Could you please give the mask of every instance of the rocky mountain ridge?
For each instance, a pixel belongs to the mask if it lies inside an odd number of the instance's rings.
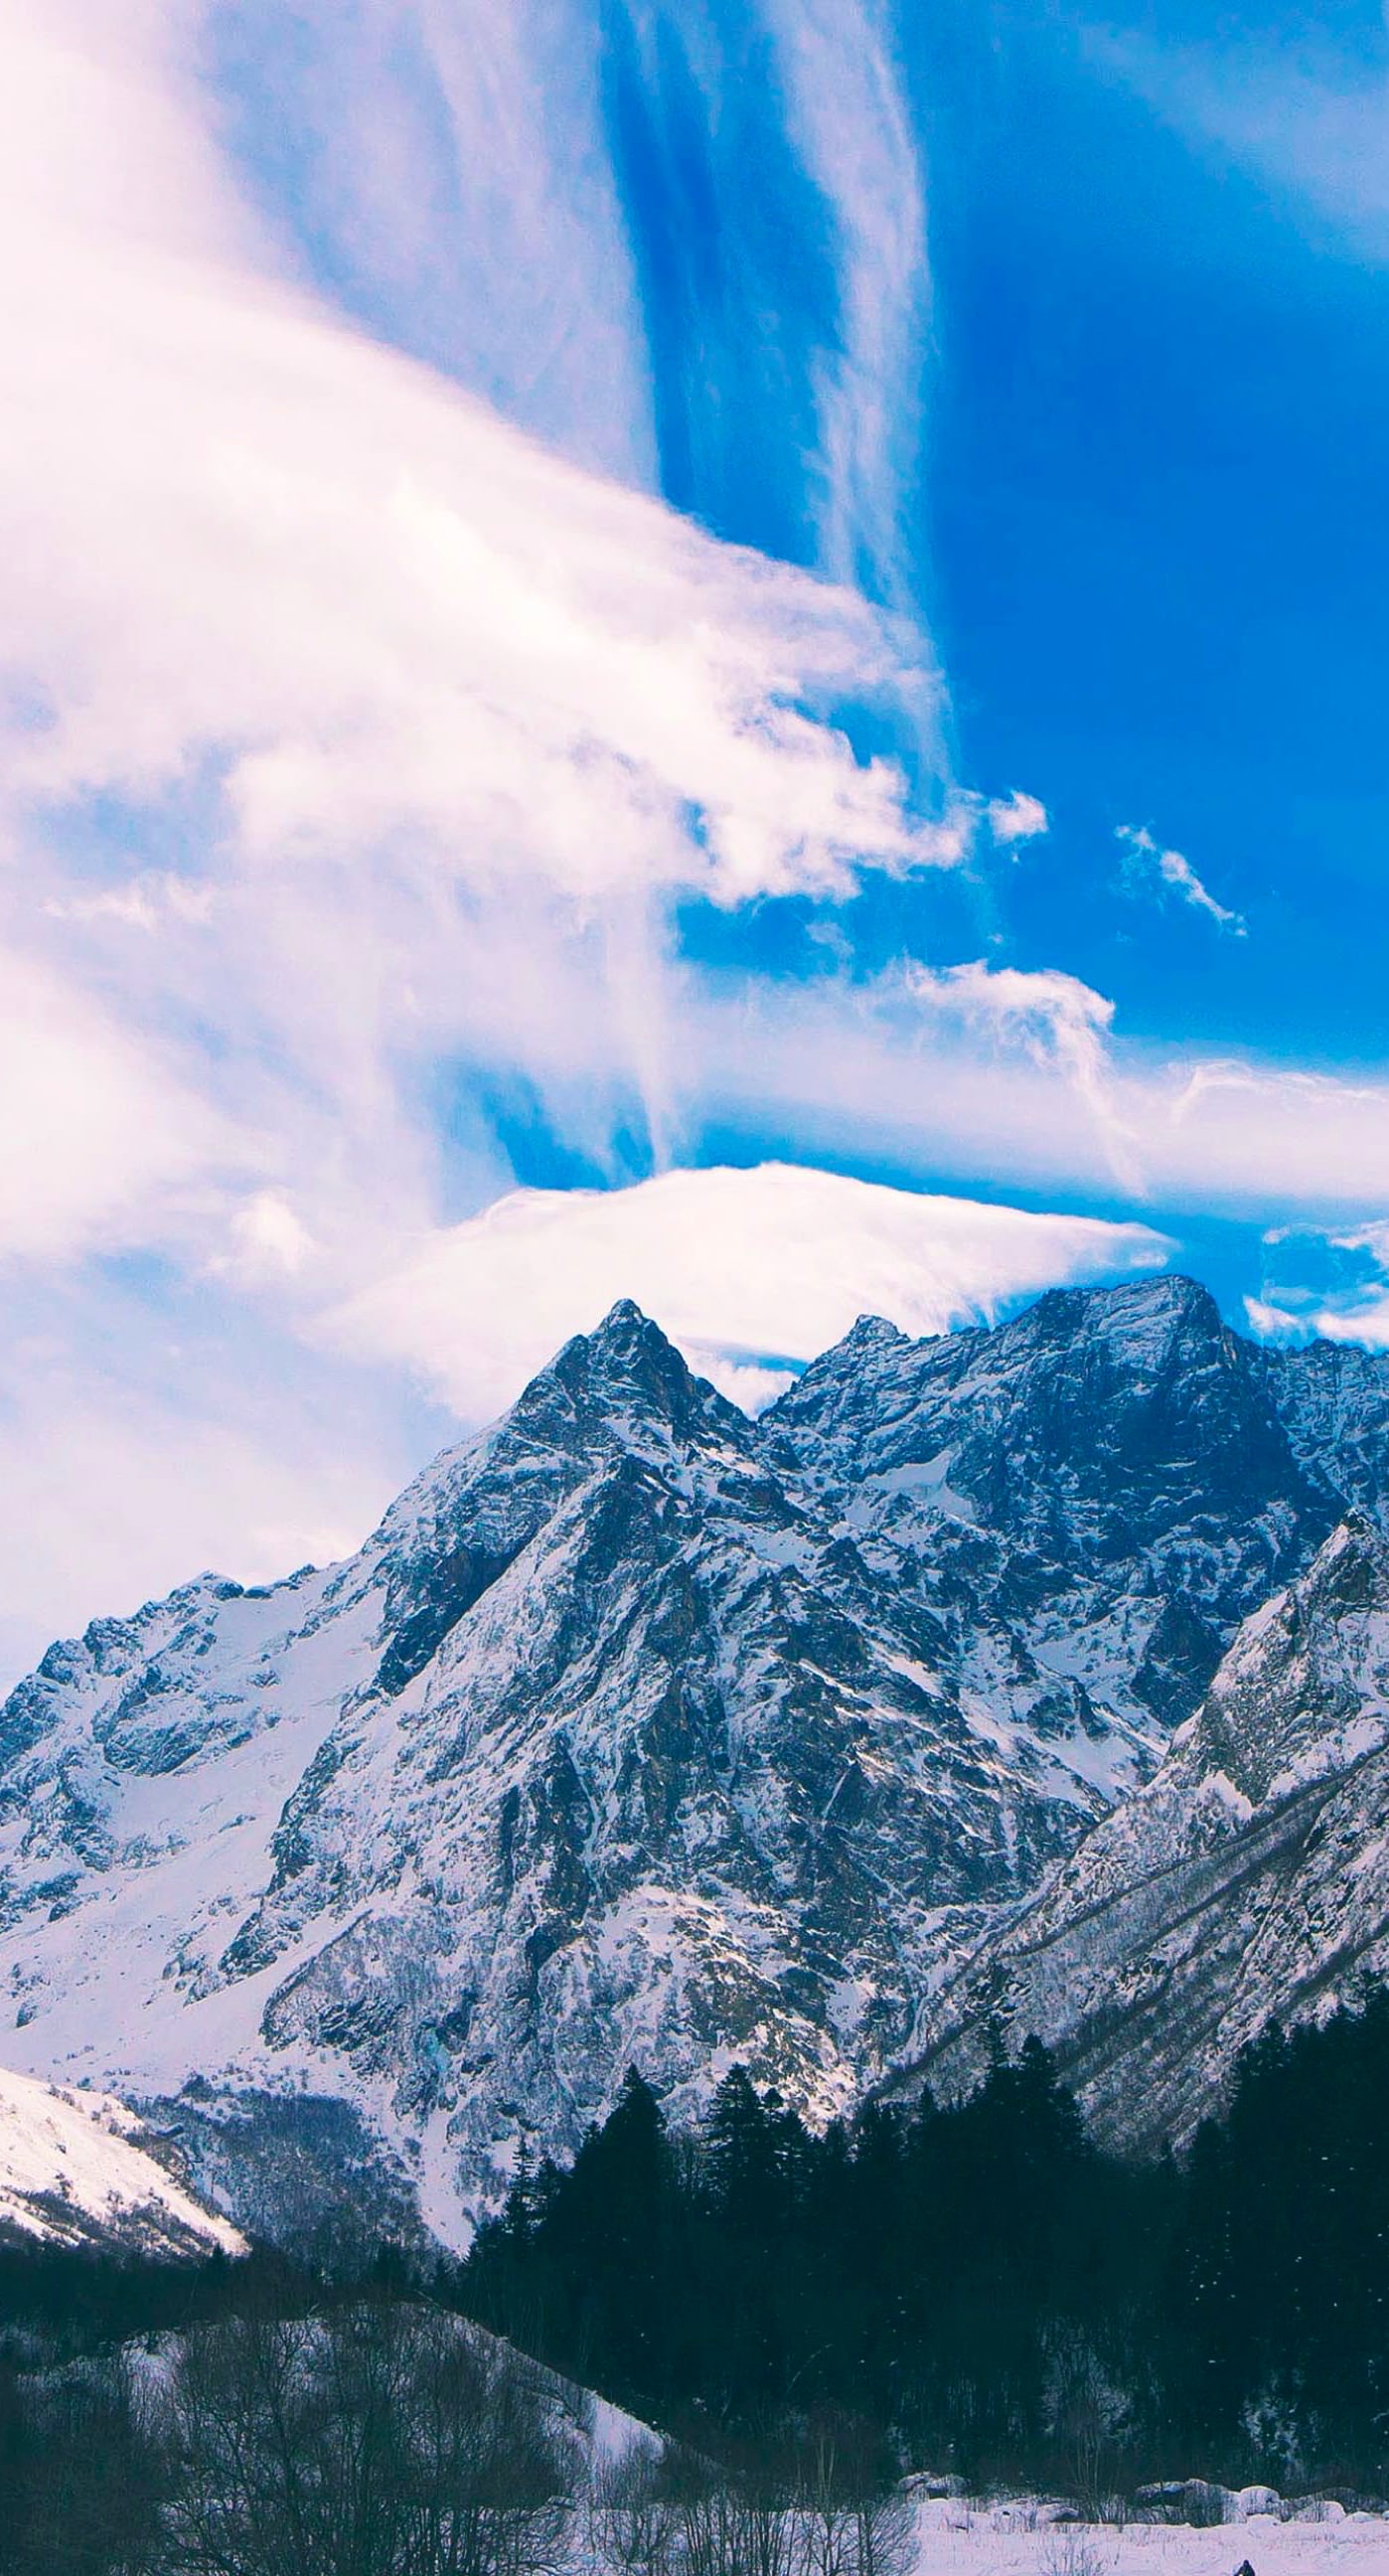
[[[688,2115],[735,2057],[819,2117],[845,2106],[919,2045],[927,2002],[1001,1913],[1012,1916],[1085,1833],[1151,1775],[1244,1617],[1308,1564],[1347,1510],[1389,1506],[1389,1368],[1359,1352],[1266,1353],[1231,1333],[1202,1289],[1169,1278],[1108,1291],[1059,1292],[1001,1327],[917,1342],[868,1319],[756,1422],[693,1376],[657,1328],[626,1303],[562,1351],[501,1420],[436,1460],[346,1564],[252,1592],[212,1577],[52,1650],[0,1710],[0,1998],[10,1997],[13,2061],[181,2107],[217,2167],[216,2106],[233,2122],[336,2103],[381,2151],[431,2227],[456,2240],[528,2143],[569,2150],[633,2061]]]
[[[948,2096],[970,2088],[994,2049],[1034,2031],[1055,2050],[1097,2133],[1123,2148],[1182,2146],[1215,2105],[1235,2053],[1275,2018],[1287,2026],[1356,1998],[1367,1981],[1389,1975],[1389,1547],[1381,1531],[1359,1518],[1338,1527],[1302,1578],[1244,1622],[1197,1715],[1182,1726],[1154,1779],[1090,1833],[1032,1904],[999,1930],[927,2004],[917,2064],[887,2089],[900,2099],[924,2080]]]

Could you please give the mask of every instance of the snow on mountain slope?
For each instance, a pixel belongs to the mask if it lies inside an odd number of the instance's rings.
[[[1240,1617],[1308,1561],[1342,1512],[1338,1473],[1378,1508],[1383,1363],[1350,1374],[1261,1353],[1228,1332],[1203,1291],[1163,1279],[1135,1288],[1051,1297],[1007,1326],[920,1342],[864,1322],[758,1423],[719,1397],[630,1304],[566,1348],[499,1422],[436,1460],[346,1564],[251,1593],[211,1577],[52,1651],[0,1711],[0,2011],[14,2016],[6,2053],[30,2068],[173,2104],[205,2147],[219,2103],[245,2125],[265,2106],[345,2106],[435,2227],[456,2239],[527,2141],[569,2150],[635,2061],[685,2115],[736,2057],[817,2116],[849,2102],[911,2047],[925,2000],[1000,1909],[1009,1913],[1160,1760],[1170,1718],[1189,1714]]]
[[[906,2040],[919,1988],[963,1920],[1028,1887],[1106,1802],[1093,1777],[1108,1730],[1100,1715],[1013,1650],[985,1708],[960,1691],[930,1612],[869,1574],[848,1535],[795,1480],[768,1472],[758,1429],[699,1380],[634,1308],[618,1308],[600,1333],[571,1344],[493,1431],[449,1454],[402,1498],[356,1561],[254,1597],[206,1580],[126,1625],[107,1623],[51,1655],[0,1716],[0,1964],[28,2061],[168,2098],[189,2078],[348,2095],[384,2135],[406,2139],[426,2215],[444,2231],[521,2134],[570,2148],[634,2059],[689,2108],[736,2056],[821,2114],[841,2106]]]
[[[1136,2147],[1183,2141],[1214,2104],[1237,2050],[1275,2017],[1288,2026],[1354,1999],[1365,1977],[1389,1974],[1389,1543],[1360,1520],[1335,1531],[1305,1577],[1248,1619],[1219,1669],[1200,1713],[1177,1732],[1171,1753],[1150,1784],[1091,1833],[1033,1903],[989,1941],[926,2007],[919,2064],[897,2089],[909,2091],[921,2076],[950,2093],[969,2085],[985,2065],[995,2029],[1016,2043],[1031,2030],[1051,2044],[1101,2135]]]
[[[231,2224],[201,2206],[141,2143],[140,2123],[124,2104],[109,2096],[64,2090],[0,2069],[0,2242],[13,2235],[55,2244],[96,2246],[169,2255],[245,2252],[245,2241]]]

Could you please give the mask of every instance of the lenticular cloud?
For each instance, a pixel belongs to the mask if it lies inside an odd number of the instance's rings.
[[[752,1168],[673,1171],[622,1192],[516,1191],[465,1224],[441,1233],[413,1260],[338,1316],[335,1329],[350,1345],[411,1362],[465,1418],[500,1408],[571,1333],[591,1328],[618,1297],[632,1296],[736,1399],[757,1405],[783,1381],[767,1361],[806,1361],[844,1334],[863,1311],[878,1313],[915,1334],[991,1318],[1006,1305],[1049,1285],[1159,1267],[1172,1248],[1148,1227],[1047,1214],[870,1184],[821,1170],[773,1164]]]

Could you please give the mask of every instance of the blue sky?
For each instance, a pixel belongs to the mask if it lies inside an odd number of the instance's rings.
[[[506,1398],[553,1342],[629,1287],[749,1401],[869,1304],[919,1330],[1002,1311],[1043,1284],[1180,1260],[1245,1330],[1389,1341],[1389,1071],[1383,1019],[1389,424],[1389,50],[1379,9],[1071,8],[877,0],[484,0],[0,0],[2,397],[4,836],[0,1445],[16,1579],[0,1659],[211,1559],[256,1577],[350,1543],[427,1449]]]
[[[906,946],[944,955],[977,944],[1037,968],[1059,964],[1118,999],[1129,1036],[1256,1048],[1276,1060],[1326,1066],[1383,1061],[1382,947],[1365,933],[1383,868],[1388,543],[1389,269],[1287,185],[1181,122],[1179,63],[1207,34],[1207,14],[1177,6],[1130,12],[1128,29],[1172,53],[1172,98],[1162,105],[1123,72],[1123,41],[1060,8],[865,12],[887,35],[928,217],[898,362],[886,377],[890,543],[865,510],[850,569],[873,595],[917,619],[945,673],[953,770],[963,782],[1024,782],[1051,813],[1048,842],[1003,871],[868,888],[848,928],[865,967]],[[631,376],[615,383],[609,454],[631,447],[636,410],[652,450],[633,470],[721,537],[833,573],[815,379],[847,329],[832,209],[794,146],[769,23],[756,7],[690,3],[677,9],[602,9],[602,133],[632,272]],[[283,103],[321,78],[321,57],[254,10],[231,16],[223,77],[249,182],[293,229],[320,280],[378,330],[445,363],[554,435],[554,406],[440,327],[434,300],[352,258],[325,215],[321,147]],[[1239,81],[1238,31],[1271,70],[1308,55],[1326,84],[1382,83],[1388,58],[1379,10],[1224,12],[1209,77]],[[1250,930],[1239,944],[1135,882],[1114,834],[1137,823],[1179,848]],[[786,961],[794,940],[767,916],[689,926],[690,946]],[[428,101],[427,65],[401,73]]]

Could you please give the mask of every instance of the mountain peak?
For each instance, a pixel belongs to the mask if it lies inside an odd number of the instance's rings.
[[[320,2148],[328,2183],[370,2130],[388,2163],[429,2131],[431,2208],[442,2226],[487,2195],[519,2126],[552,2153],[574,2144],[633,2062],[683,2119],[706,2098],[715,2050],[730,2046],[818,2116],[845,2104],[961,2003],[986,2064],[989,1996],[972,1975],[942,1984],[948,1950],[999,1904],[1008,1912],[979,1973],[1002,1976],[1016,2025],[1065,2038],[1089,2100],[1132,2122],[1134,2030],[1152,1995],[1174,2071],[1151,2116],[1176,2131],[1227,2054],[1223,1998],[1265,1992],[1248,1933],[1256,1917],[1278,1980],[1322,1956],[1292,1933],[1284,1880],[1311,1869],[1320,1913],[1360,1939],[1377,1888],[1308,1838],[1325,1802],[1344,1796],[1349,1852],[1369,1851],[1389,1809],[1389,1551],[1352,1504],[1389,1514],[1389,1360],[1348,1385],[1242,1341],[1195,1282],[1174,1276],[1060,1294],[1000,1326],[914,1339],[868,1314],[757,1422],[729,1406],[630,1297],[568,1343],[507,1412],[436,1459],[344,1565],[261,1593],[208,1580],[54,1653],[0,1710],[0,1977],[18,2061],[170,2100],[194,2067],[221,2098],[258,2096],[272,2138],[286,2082],[306,2084],[350,2118]],[[1059,1858],[1043,1916],[1012,1911]],[[1076,1853],[1078,1833],[1119,1799],[1111,1825]],[[1172,1726],[1199,1709],[1146,1793]],[[1132,2015],[1114,2016],[1116,1960]]]
[[[648,1331],[659,1334],[660,1330],[633,1298],[624,1296],[617,1299],[587,1338],[593,1342],[614,1342],[631,1339]]]
[[[899,1348],[908,1344],[911,1338],[892,1321],[876,1312],[862,1312],[837,1347],[844,1352]]]
[[[1362,1511],[1349,1511],[1319,1550],[1298,1589],[1307,1595],[1318,1594],[1353,1607],[1389,1606],[1389,1544],[1383,1531]]]
[[[535,1396],[555,1385],[563,1389],[581,1419],[600,1418],[615,1426],[655,1417],[678,1433],[689,1433],[708,1417],[711,1408],[740,1424],[743,1418],[690,1370],[682,1354],[661,1328],[630,1298],[619,1299],[591,1332],[574,1336],[522,1396],[518,1411],[528,1407]]]
[[[1180,1272],[1167,1272],[1093,1288],[1059,1287],[1046,1292],[1002,1329],[1006,1331],[1022,1329],[1044,1337],[1068,1338],[1079,1331],[1109,1340],[1156,1326],[1165,1331],[1184,1324],[1215,1333],[1225,1330],[1216,1301],[1201,1283]]]
[[[1098,1302],[1114,1311],[1134,1311],[1182,1318],[1216,1332],[1226,1329],[1214,1296],[1204,1284],[1184,1273],[1172,1271],[1124,1282],[1097,1292]]]

